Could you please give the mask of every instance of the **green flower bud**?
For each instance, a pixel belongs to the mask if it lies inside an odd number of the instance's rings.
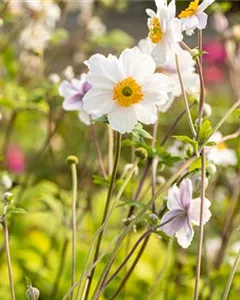
[[[208,164],[208,165],[206,169],[207,173],[210,175],[214,175],[217,171],[217,167],[212,163]]]
[[[206,103],[204,105],[203,111],[204,117],[209,118],[210,117],[212,113],[212,109],[210,105]]]
[[[158,225],[159,223],[159,219],[157,215],[153,214],[152,214],[148,216],[148,220],[151,225]]]
[[[26,297],[28,300],[39,299],[40,293],[40,292],[37,288],[33,287],[29,287],[26,292]]]
[[[77,165],[79,161],[77,157],[73,155],[69,156],[68,155],[67,162],[68,165],[76,164]]]
[[[10,203],[13,199],[13,194],[9,192],[5,192],[7,193],[4,193],[2,197],[2,201],[5,203]]]
[[[142,147],[139,147],[135,149],[135,155],[141,159],[143,160],[147,158],[148,156],[147,150],[146,149]]]

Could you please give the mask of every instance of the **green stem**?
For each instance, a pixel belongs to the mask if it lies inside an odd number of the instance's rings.
[[[240,260],[240,248],[237,255],[237,256],[235,260],[229,277],[226,288],[225,289],[224,294],[222,298],[222,300],[227,300],[228,296],[231,286],[233,279],[234,276],[239,262]]]
[[[13,279],[12,272],[11,260],[9,244],[9,239],[8,228],[7,226],[5,214],[2,217],[1,223],[3,228],[4,234],[4,242],[6,255],[8,268],[9,279],[11,292],[11,296],[12,300],[15,300],[15,295]]]
[[[76,263],[76,218],[76,213],[77,193],[77,168],[75,163],[72,163],[71,165],[72,181],[72,262],[71,281],[72,285],[70,286],[74,286],[75,281]],[[74,294],[74,290],[71,295],[71,299],[73,299]]]
[[[187,115],[190,128],[192,132],[194,138],[195,138],[197,134],[196,133],[192,119],[188,102],[186,92],[185,90],[183,81],[180,68],[177,54],[175,55],[177,71],[181,88],[183,97],[184,99],[186,110]]]
[[[107,197],[103,216],[101,225],[103,225],[104,224],[108,214],[110,204],[113,194],[115,183],[117,172],[117,170],[120,158],[121,146],[121,134],[117,132],[116,145],[116,149],[114,165],[110,183]],[[103,236],[104,231],[103,231],[99,234],[95,250],[93,262],[97,261]],[[86,292],[84,300],[88,299],[89,294],[93,277],[95,272],[95,267],[94,267],[91,272],[88,278]]]

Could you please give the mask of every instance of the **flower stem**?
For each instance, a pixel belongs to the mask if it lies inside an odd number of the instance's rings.
[[[9,281],[10,282],[11,296],[12,300],[15,300],[15,295],[13,279],[12,272],[11,259],[10,254],[9,241],[9,237],[7,224],[5,214],[3,214],[1,222],[3,228],[4,234],[4,243],[6,255],[8,267]]]
[[[72,182],[72,265],[71,278],[71,282],[72,286],[73,286],[75,282],[76,262],[76,212],[77,192],[77,168],[75,163],[73,163],[71,164]],[[71,299],[73,299],[74,290],[71,295]]]
[[[194,138],[197,134],[196,133],[192,119],[188,102],[186,92],[184,88],[184,85],[180,69],[179,64],[178,57],[177,53],[175,56],[176,62],[177,71],[181,88],[183,97],[184,99],[186,110],[187,115],[190,128],[192,132]]]
[[[113,174],[112,173],[113,167],[113,159],[114,143],[114,136],[112,128],[111,128],[109,124],[108,127],[108,141],[109,139],[108,144],[108,159],[109,163],[108,168],[109,175]]]
[[[231,286],[233,279],[234,276],[239,262],[240,260],[240,248],[237,255],[237,256],[232,267],[231,273],[230,273],[226,288],[225,289],[224,294],[222,298],[222,300],[227,300],[228,296]]]
[[[117,172],[117,170],[120,158],[121,146],[121,134],[117,132],[116,143],[116,150],[114,164],[110,183],[108,193],[104,210],[104,212],[101,225],[103,225],[108,215],[109,208],[113,193],[114,189]],[[98,237],[96,248],[95,250],[93,262],[97,261],[103,236],[104,231],[101,231]],[[95,267],[94,267],[91,272],[88,278],[87,284],[85,298],[83,299],[88,299],[89,294],[93,277],[95,272]]]

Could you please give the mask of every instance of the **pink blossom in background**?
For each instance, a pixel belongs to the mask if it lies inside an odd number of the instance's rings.
[[[217,66],[211,65],[206,65],[204,68],[203,72],[205,84],[209,86],[210,85],[222,83],[225,79],[225,74],[224,70]]]
[[[18,145],[10,145],[7,149],[5,153],[5,165],[8,170],[14,173],[21,173],[25,171],[26,164],[25,161],[25,155],[24,153]]]
[[[222,64],[225,62],[226,58],[226,52],[224,47],[221,42],[216,41],[212,41],[203,45],[203,50],[207,52],[207,54],[203,55],[203,59],[206,64]]]

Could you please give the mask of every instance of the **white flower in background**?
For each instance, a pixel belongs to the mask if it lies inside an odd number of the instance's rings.
[[[170,211],[164,215],[161,221],[161,224],[165,224],[160,227],[162,231],[166,233],[169,236],[176,236],[178,242],[180,246],[184,248],[188,248],[192,241],[194,234],[192,224],[199,226],[200,224],[200,210],[201,200],[200,198],[192,199],[192,182],[188,179],[184,179],[180,185],[180,189],[175,185],[169,189],[168,194],[167,206]],[[209,208],[211,204],[209,200],[206,197],[204,202],[203,219],[203,224],[207,223],[211,216]]]
[[[82,74],[80,78],[80,79],[81,80],[73,78],[70,82],[65,80],[60,84],[59,89],[59,94],[63,97],[64,97],[63,105],[62,105],[64,110],[69,111],[79,111],[79,119],[84,123],[87,125],[90,125],[91,121],[89,114],[83,109],[83,101],[82,101],[85,94],[92,88],[91,84],[87,81],[86,80],[86,74]]]
[[[177,44],[181,41],[183,37],[181,31],[181,22],[175,17],[176,11],[175,0],[172,0],[170,4],[167,6],[167,0],[157,0],[155,1],[157,8],[156,14],[152,9],[147,9],[146,12],[150,18],[148,20],[149,33],[149,37],[151,41],[154,45],[154,47],[152,51],[152,55],[158,64],[162,64],[166,63],[169,59],[169,53],[178,51]]]
[[[207,258],[211,261],[214,261],[216,259],[216,255],[219,251],[221,246],[221,238],[219,237],[213,237],[215,238],[210,238],[206,239],[206,244],[205,242],[206,250],[206,254]]]
[[[178,16],[181,20],[182,25],[182,29],[184,32],[185,30],[187,35],[191,35],[194,33],[195,29],[204,29],[206,28],[208,16],[207,15],[204,11],[206,8],[214,2],[214,0],[205,0],[199,5],[200,0],[196,0],[191,2],[187,8],[181,12]]]
[[[75,75],[74,72],[73,66],[69,65],[63,70],[62,75],[63,75],[65,79],[69,80],[69,81],[74,78]]]
[[[210,141],[216,142],[216,146],[211,147],[208,151],[207,153],[207,157],[209,161],[211,161],[215,164],[221,166],[227,167],[228,166],[233,166],[237,164],[237,156],[235,151],[231,149],[227,148],[226,144],[222,141],[223,137],[221,133],[217,132],[211,137]]]
[[[30,50],[41,51],[45,49],[48,43],[51,38],[51,32],[48,30],[44,24],[37,22],[30,22],[23,30],[20,35],[19,43],[27,50]]]
[[[84,108],[89,114],[107,115],[110,125],[113,129],[122,133],[131,132],[138,121],[147,124],[152,124],[156,122],[157,118],[157,105],[165,105],[169,99],[168,94],[173,88],[173,83],[170,77],[163,74],[154,74],[156,68],[156,64],[151,56],[144,54],[136,47],[124,50],[118,59],[116,56],[110,55],[108,57],[98,54],[94,55],[85,63],[89,68],[90,72],[86,79],[94,86],[83,98]]]
[[[191,54],[186,50],[184,50],[179,46],[176,47],[178,53],[178,57],[179,65],[184,86],[187,93],[195,95],[199,93],[199,75],[195,71],[195,66],[196,62],[192,58]],[[169,59],[167,63],[160,65],[156,62],[159,72],[163,73],[169,76],[173,79],[174,83],[174,88],[170,96],[171,101],[168,102],[166,106],[162,106],[160,111],[164,112],[168,110],[172,103],[175,97],[181,96],[182,92],[177,71],[176,60],[174,52],[169,52]],[[154,48],[154,46],[151,42],[150,38],[148,37],[139,41],[138,47],[143,53],[151,55]]]
[[[97,37],[102,36],[106,33],[106,25],[102,22],[100,18],[96,17],[92,17],[89,22],[88,25],[88,29],[93,37]]]

